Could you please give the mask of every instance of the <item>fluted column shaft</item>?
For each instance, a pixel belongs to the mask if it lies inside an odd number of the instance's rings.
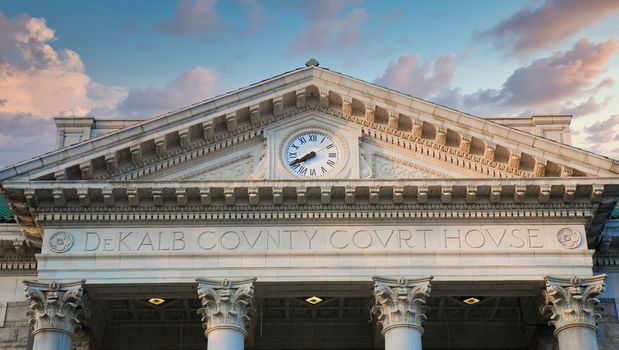
[[[230,281],[226,279],[222,281],[204,280],[198,280],[198,295],[201,300],[202,307],[197,311],[202,317],[203,327],[208,338],[208,350],[244,350],[244,339],[247,333],[251,315],[254,311],[253,307],[254,285],[255,278],[241,281]]]
[[[604,291],[604,281],[607,275],[601,275],[590,277],[582,277],[565,278],[545,277],[546,288],[543,292],[545,303],[541,311],[549,316],[549,324],[555,327],[555,335],[558,339],[560,350],[579,350],[583,349],[592,350],[598,350],[596,334],[597,330],[597,319],[601,316],[595,312],[594,307],[600,301],[595,297]]]
[[[426,318],[424,311],[424,305],[431,292],[430,283],[432,276],[408,281],[403,277],[398,280],[374,277],[374,293],[376,304],[371,311],[378,316],[378,325],[382,327],[382,333],[385,338],[385,350],[422,350],[421,337],[423,333],[423,323]]]
[[[24,281],[26,298],[30,303],[30,309],[27,314],[29,318],[29,323],[33,325],[33,350],[71,350],[73,336],[79,325],[78,317],[82,310],[82,299],[84,291],[84,281],[65,283],[52,282],[48,283],[42,283],[35,281]]]

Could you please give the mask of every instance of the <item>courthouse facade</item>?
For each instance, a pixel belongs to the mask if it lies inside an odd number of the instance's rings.
[[[619,332],[615,298],[619,298],[616,237],[619,233],[615,203],[619,195],[619,162],[570,146],[569,116],[539,116],[485,120],[311,65],[146,121],[97,120],[92,118],[57,118],[57,150],[0,170],[2,193],[12,212],[0,226],[0,349],[235,349],[576,349],[619,348]]]

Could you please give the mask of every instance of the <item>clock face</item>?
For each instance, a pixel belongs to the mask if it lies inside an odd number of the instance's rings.
[[[324,176],[330,173],[336,168],[340,161],[340,150],[338,145],[330,136],[323,132],[317,131],[307,131],[299,134],[285,144],[283,156],[283,160],[289,170],[300,176],[307,177],[319,177]]]

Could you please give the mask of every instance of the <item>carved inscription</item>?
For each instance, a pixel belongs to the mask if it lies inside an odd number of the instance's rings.
[[[168,228],[148,228],[63,230],[63,235],[71,234],[75,241],[69,250],[61,251],[55,248],[56,232],[51,232],[47,243],[48,251],[59,254],[67,252],[74,253],[137,252],[135,253],[188,251],[195,252],[237,252],[260,251],[374,251],[397,250],[423,251],[434,250],[483,250],[506,251],[517,250],[570,249],[556,240],[556,231],[563,229],[577,230],[577,228],[557,225],[537,225],[490,226],[356,226],[328,227],[318,226],[266,227],[199,227],[172,229]]]

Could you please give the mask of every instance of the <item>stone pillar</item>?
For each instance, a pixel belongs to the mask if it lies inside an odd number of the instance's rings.
[[[25,286],[25,297],[30,303],[30,309],[27,314],[31,325],[33,325],[33,350],[72,350],[72,339],[79,325],[78,317],[82,310],[82,300],[85,280],[76,282],[64,283],[53,282],[49,283],[42,283],[35,281],[24,281]]]
[[[198,314],[202,316],[202,321],[208,341],[208,350],[244,350],[244,339],[247,335],[247,330],[250,320],[250,316],[253,312],[253,304],[254,289],[253,285],[255,278],[246,280],[232,281],[226,279],[222,281],[202,280],[198,279],[198,295],[201,300],[202,308],[198,309]]]
[[[596,337],[597,325],[596,319],[600,317],[593,308],[599,301],[595,297],[603,292],[606,275],[579,278],[575,277],[571,278],[545,277],[546,288],[543,292],[545,301],[542,310],[542,314],[549,314],[549,324],[555,327],[554,335],[557,336],[560,350],[597,350],[598,346]]]
[[[422,350],[421,337],[423,333],[422,323],[426,318],[424,311],[424,305],[431,292],[430,283],[432,276],[423,278],[408,280],[403,277],[397,280],[390,279],[374,278],[374,295],[377,303],[372,309],[372,313],[378,316],[378,325],[382,327],[382,333],[385,338],[385,350]]]

